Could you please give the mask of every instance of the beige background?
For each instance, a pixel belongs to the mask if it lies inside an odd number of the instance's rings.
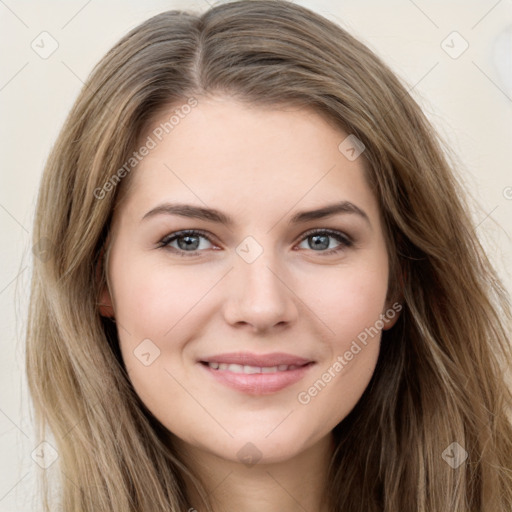
[[[1,352],[0,363],[0,512],[28,511],[37,510],[37,499],[33,500],[35,471],[42,471],[30,457],[35,446],[23,369],[24,353],[23,339],[30,272],[31,222],[38,184],[45,159],[67,113],[92,67],[115,42],[130,29],[150,16],[171,8],[188,8],[203,12],[209,6],[206,0],[179,2],[156,0],[143,2],[84,0],[42,2],[5,0],[0,2],[0,33],[2,53],[0,65],[0,134],[1,152],[0,175],[0,228],[1,232],[0,301]],[[361,39],[385,60],[410,87],[412,93],[458,157],[464,170],[464,180],[482,207],[474,213],[478,231],[508,288],[512,290],[511,262],[512,204],[512,0],[418,1],[313,0],[296,2],[309,7],[337,22]],[[58,43],[56,52],[44,59],[31,48],[32,41],[42,51]],[[453,59],[466,45],[467,51]],[[44,30],[51,35],[40,36]]]

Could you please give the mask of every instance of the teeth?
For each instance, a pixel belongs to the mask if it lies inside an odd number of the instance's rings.
[[[230,365],[229,370],[234,372],[236,373],[240,373],[242,372],[248,374],[261,373],[262,369],[263,368],[252,366],[246,366],[236,365],[232,364],[234,365]],[[238,371],[238,368],[241,368],[241,371]]]
[[[281,365],[270,367],[260,367],[247,365],[233,364],[220,363],[212,362],[208,362],[208,366],[213,369],[223,371],[229,371],[235,373],[255,374],[258,373],[274,373],[278,371],[282,371],[293,370],[299,367],[296,365]]]
[[[237,373],[241,373],[244,371],[244,367],[242,365],[236,364],[229,364],[227,370],[229,371]]]

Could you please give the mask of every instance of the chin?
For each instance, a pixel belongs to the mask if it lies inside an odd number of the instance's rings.
[[[308,438],[291,436],[288,431],[283,430],[279,435],[275,432],[264,438],[267,434],[255,436],[245,435],[236,436],[234,439],[227,440],[223,445],[217,444],[209,447],[209,451],[218,457],[222,458],[231,462],[240,463],[248,467],[265,464],[276,464],[288,461],[298,456],[312,446],[319,440]]]

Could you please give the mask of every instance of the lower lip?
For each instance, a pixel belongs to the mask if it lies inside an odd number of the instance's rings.
[[[216,370],[202,363],[197,363],[215,379],[219,382],[227,386],[242,392],[253,395],[261,395],[274,393],[294,384],[302,379],[314,364],[313,362],[292,370],[278,371],[271,373],[261,373],[253,374],[237,373],[224,370]]]

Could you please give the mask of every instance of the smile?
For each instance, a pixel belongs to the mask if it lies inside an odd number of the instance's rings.
[[[316,362],[304,358],[284,353],[276,353],[264,355],[259,355],[248,353],[232,353],[228,354],[221,354],[198,361],[200,368],[207,373],[207,377],[212,379],[216,382],[243,393],[253,395],[264,395],[277,392],[300,381]]]
[[[300,367],[296,365],[286,365],[286,364],[277,366],[265,367],[252,366],[246,365],[210,362],[206,364],[211,368],[215,370],[223,371],[227,371],[235,373],[253,374],[262,373],[272,373],[284,371],[293,370]]]

